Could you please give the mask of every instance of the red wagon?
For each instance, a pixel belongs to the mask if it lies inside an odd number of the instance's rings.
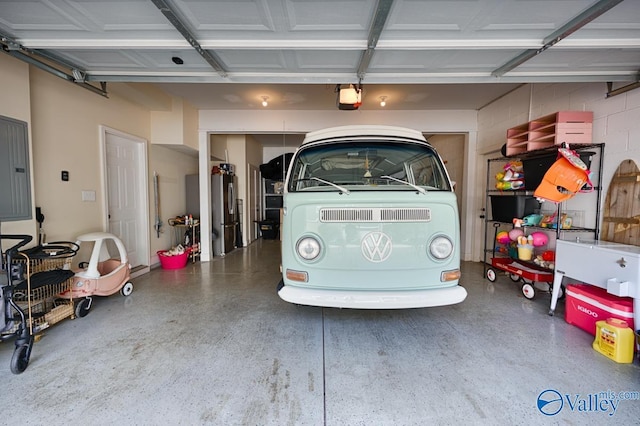
[[[548,284],[550,289],[554,279],[554,274],[552,270],[543,268],[531,263],[507,257],[493,257],[491,260],[491,265],[486,272],[486,276],[491,282],[495,282],[497,278],[497,274],[496,269],[508,272],[511,280],[515,282],[522,282],[522,293],[528,299],[533,299],[535,296],[535,291],[534,282],[543,282]],[[564,293],[564,288],[561,292]]]

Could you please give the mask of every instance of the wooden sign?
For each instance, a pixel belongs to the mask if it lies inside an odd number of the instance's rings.
[[[603,223],[600,240],[632,245],[640,245],[640,170],[633,160],[627,159],[620,164],[615,172],[606,194]]]

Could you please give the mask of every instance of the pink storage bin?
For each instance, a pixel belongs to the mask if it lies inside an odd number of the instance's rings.
[[[187,250],[182,254],[171,256],[167,255],[167,250],[162,250],[157,252],[160,262],[162,269],[180,269],[185,267],[188,262],[189,256],[189,250]]]

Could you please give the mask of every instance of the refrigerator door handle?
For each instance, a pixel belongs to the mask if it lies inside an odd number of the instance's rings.
[[[234,188],[233,183],[229,183],[228,200],[228,206],[229,214],[233,215],[234,213],[234,203],[235,205]]]

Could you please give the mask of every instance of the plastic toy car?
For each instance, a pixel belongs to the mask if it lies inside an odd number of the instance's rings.
[[[115,235],[103,232],[95,232],[79,236],[76,243],[82,248],[83,244],[94,243],[89,262],[80,262],[79,266],[81,269],[74,274],[72,289],[61,293],[60,297],[68,299],[81,299],[76,302],[75,313],[77,317],[83,317],[87,315],[92,305],[92,296],[109,296],[119,291],[124,296],[130,295],[133,290],[133,284],[129,281],[131,268],[129,264],[126,250],[123,243]],[[112,257],[108,250],[114,245],[118,252],[118,258]]]

